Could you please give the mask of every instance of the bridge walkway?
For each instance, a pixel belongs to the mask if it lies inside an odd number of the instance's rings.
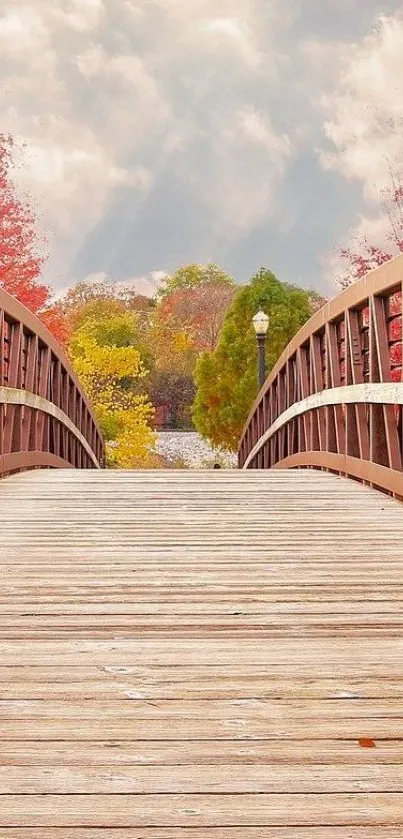
[[[401,839],[403,823],[403,515],[400,503],[354,482],[316,471],[251,471],[131,473],[57,470],[22,473],[0,482],[0,839]]]

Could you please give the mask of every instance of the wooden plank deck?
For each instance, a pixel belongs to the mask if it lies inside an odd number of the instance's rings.
[[[403,831],[403,510],[399,503],[354,483],[316,472],[155,472],[151,473],[33,472],[0,482],[0,839],[401,839]]]

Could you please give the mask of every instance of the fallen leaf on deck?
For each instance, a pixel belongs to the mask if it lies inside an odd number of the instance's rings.
[[[358,742],[359,742],[360,747],[365,748],[376,748],[376,744],[375,744],[374,740],[373,740],[369,738],[360,738]]]

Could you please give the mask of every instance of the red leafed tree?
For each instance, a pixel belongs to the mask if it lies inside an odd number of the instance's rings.
[[[50,288],[39,280],[46,257],[44,243],[37,230],[35,215],[28,201],[18,195],[11,177],[13,142],[10,136],[0,135],[0,286],[15,297],[41,319],[60,343],[65,344],[68,336],[67,325],[61,309],[58,304],[52,302],[52,293]]]
[[[178,328],[185,331],[190,337],[195,348],[198,352],[214,350],[225,315],[235,293],[233,285],[228,284],[211,282],[193,287],[178,288],[163,298],[158,308],[158,315],[171,324],[173,329]]]
[[[328,302],[328,298],[323,295],[319,292],[314,289],[309,289],[307,292],[309,298],[311,313],[313,315],[318,311]]]
[[[340,286],[344,288],[363,278],[367,274],[399,254],[403,252],[403,181],[400,173],[395,173],[390,166],[390,182],[389,186],[381,190],[381,206],[387,223],[386,246],[382,246],[378,243],[370,241],[367,235],[357,239],[352,247],[341,249],[340,255],[345,265],[345,271],[338,279]]]
[[[346,265],[346,272],[337,280],[343,289],[364,277],[369,273],[403,252],[403,183],[402,174],[394,172],[392,166],[389,166],[390,178],[389,186],[381,189],[381,205],[387,226],[386,239],[386,245],[383,246],[364,237],[357,239],[353,247],[342,250],[340,254]],[[388,333],[391,368],[391,380],[401,382],[403,377],[402,358],[402,329],[401,306],[401,293],[397,292],[388,301],[389,313]],[[362,313],[364,325],[368,327],[369,311],[367,307]]]

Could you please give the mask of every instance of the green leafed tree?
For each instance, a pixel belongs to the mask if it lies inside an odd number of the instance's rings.
[[[209,285],[216,286],[220,285],[235,286],[235,280],[215,264],[202,265],[198,264],[191,264],[179,268],[171,275],[167,277],[158,289],[157,296],[162,298],[174,292],[185,289],[191,289],[196,287]]]
[[[226,315],[217,346],[213,352],[203,353],[198,362],[196,370],[197,391],[193,409],[193,420],[198,431],[215,446],[236,452],[244,423],[258,391],[256,338],[252,323],[253,316],[262,308],[270,318],[270,324],[267,342],[267,368],[271,369],[286,346],[299,329],[310,318],[312,311],[310,297],[305,290],[279,281],[269,270],[262,269],[250,282],[239,289]]]

